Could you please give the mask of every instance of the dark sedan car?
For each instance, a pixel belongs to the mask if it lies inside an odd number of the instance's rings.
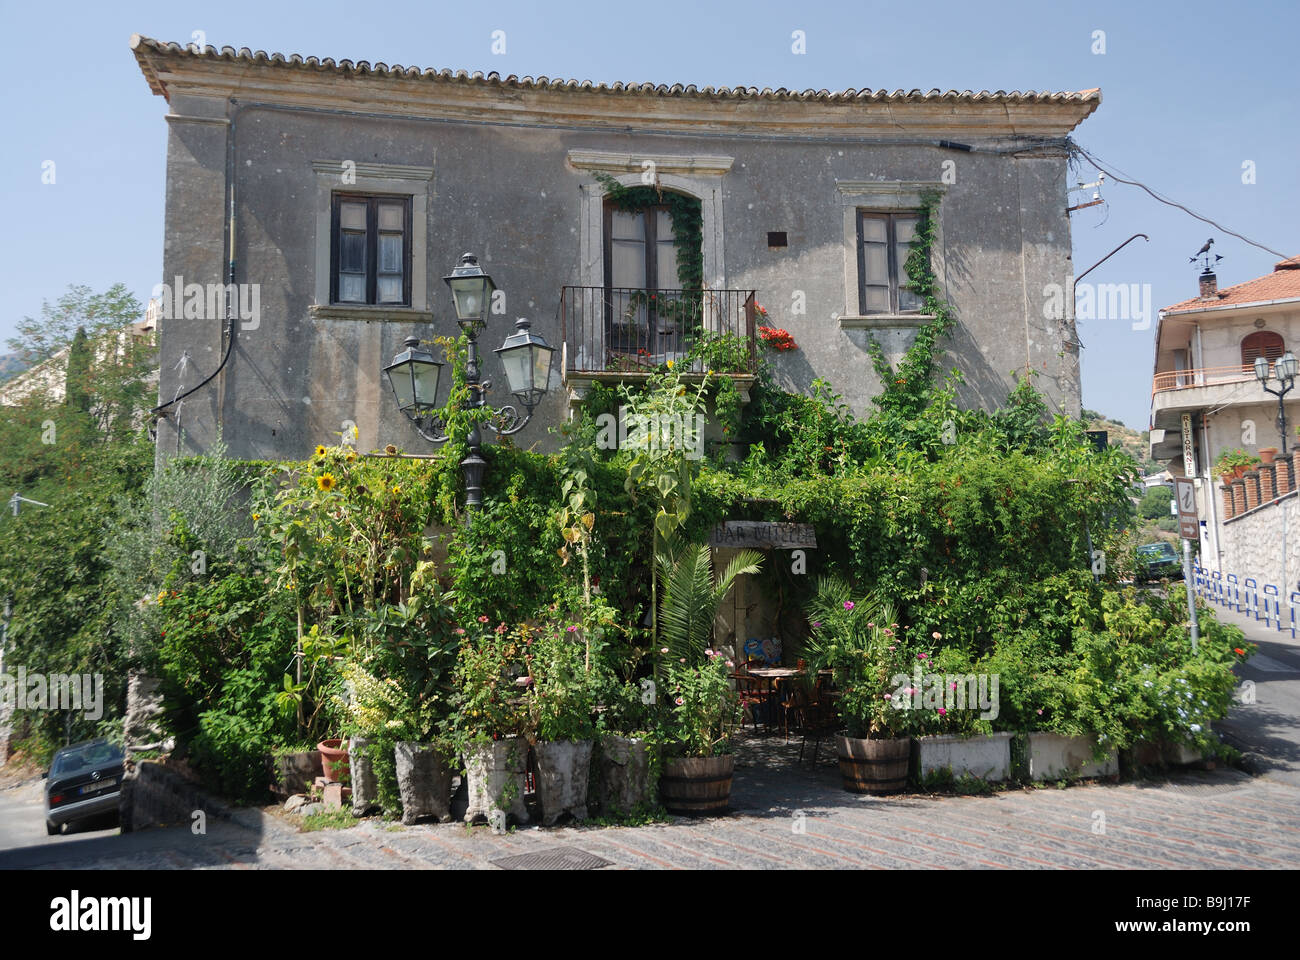
[[[1137,567],[1136,574],[1139,581],[1159,580],[1164,578],[1179,579],[1183,576],[1182,561],[1173,545],[1164,541],[1142,545],[1137,548]]]
[[[56,752],[48,775],[45,790],[45,809],[47,833],[53,835],[60,833],[64,825],[117,811],[124,770],[124,756],[120,747],[105,739],[77,743]]]

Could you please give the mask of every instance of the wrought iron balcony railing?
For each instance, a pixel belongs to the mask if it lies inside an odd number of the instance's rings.
[[[731,341],[714,347],[711,355],[728,357],[726,373],[755,373],[757,360],[755,290],[683,290],[564,286],[561,293],[561,326],[565,352],[565,374],[577,374],[650,372],[669,360],[685,360],[695,345],[707,340]]]

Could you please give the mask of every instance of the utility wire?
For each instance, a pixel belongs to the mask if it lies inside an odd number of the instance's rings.
[[[1250,239],[1216,222],[1193,211],[1184,205],[1161,195],[1146,185],[1134,179],[1127,179],[1114,172],[1116,168],[1108,166],[1103,166],[1102,162],[1072,140],[1071,145],[1073,150],[1084,157],[1096,167],[1117,182],[1138,187],[1159,202],[1176,208],[1195,218],[1213,226],[1222,232],[1237,238],[1250,245],[1270,253],[1283,259],[1290,259],[1288,255]]]

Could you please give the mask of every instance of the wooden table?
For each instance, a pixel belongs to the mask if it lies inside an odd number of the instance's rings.
[[[767,717],[765,724],[770,732],[772,726],[771,715],[771,703],[775,695],[775,681],[779,680],[807,676],[806,669],[780,666],[782,667],[759,667],[749,668],[742,676],[747,675],[767,680],[767,696],[768,704]],[[817,671],[819,676],[828,676],[833,672],[829,669]]]

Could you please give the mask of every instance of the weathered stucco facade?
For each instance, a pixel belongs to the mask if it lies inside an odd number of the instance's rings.
[[[1071,321],[1046,318],[1045,288],[1069,290],[1072,273],[1065,137],[1101,102],[1098,91],[1058,94],[810,93],[578,84],[316,61],[208,48],[203,52],[136,37],[131,45],[152,89],[169,103],[164,283],[257,285],[258,299],[228,338],[224,313],[176,308],[160,325],[161,402],[171,401],[221,372],[169,410],[159,426],[159,456],[205,449],[219,430],[234,457],[301,457],[354,422],[360,448],[428,449],[397,409],[380,372],[407,337],[455,334],[449,295],[442,281],[464,251],[473,251],[507,299],[481,340],[490,352],[522,315],[553,345],[561,345],[559,294],[564,285],[600,287],[604,280],[600,171],[632,186],[651,170],[661,188],[701,198],[704,283],[712,289],[754,290],[775,325],[789,330],[801,348],[776,356],[777,375],[791,388],[807,389],[815,377],[827,378],[857,412],[865,412],[879,387],[866,350],[871,335],[895,358],[907,347],[923,318],[860,313],[857,210],[914,211],[925,191],[941,192],[934,266],[959,319],[942,365],[963,371],[963,403],[993,407],[1004,401],[1014,372],[1030,368],[1052,407],[1077,416],[1080,400],[1077,343]],[[331,195],[340,191],[411,198],[411,303],[404,307],[330,306]],[[558,355],[550,391],[517,442],[545,449],[553,443],[548,428],[567,415],[570,395]],[[769,231],[785,233],[787,246],[769,245]],[[489,356],[486,375],[504,382]]]

